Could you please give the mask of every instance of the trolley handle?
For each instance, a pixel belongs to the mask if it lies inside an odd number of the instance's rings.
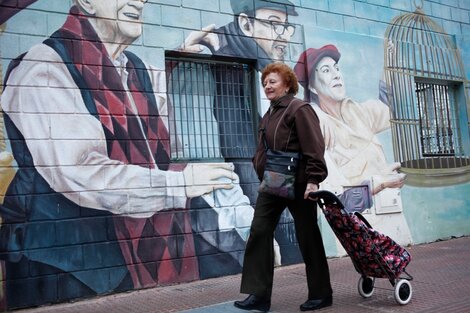
[[[360,212],[354,212],[354,215],[358,217],[367,227],[372,228],[374,228],[371,225],[364,217]]]
[[[343,206],[339,198],[333,193],[329,191],[324,190],[320,190],[318,191],[309,193],[309,198],[315,198],[319,199],[317,201],[318,205],[322,208],[326,205],[337,204],[341,206],[342,209],[344,207]]]

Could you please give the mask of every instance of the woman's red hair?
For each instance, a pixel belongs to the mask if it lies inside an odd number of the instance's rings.
[[[265,77],[271,73],[278,73],[283,79],[285,83],[289,88],[288,93],[297,94],[299,88],[297,78],[293,70],[287,65],[283,63],[271,63],[266,66],[262,71],[261,81],[264,83]]]

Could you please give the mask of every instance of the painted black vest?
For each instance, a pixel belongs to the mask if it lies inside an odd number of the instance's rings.
[[[0,232],[0,258],[8,262],[19,262],[23,258],[55,267],[61,271],[70,273],[96,292],[101,293],[109,292],[116,288],[128,272],[114,229],[113,214],[108,212],[80,206],[53,190],[34,167],[33,158],[22,135],[8,115],[4,114],[5,125],[14,157],[18,164],[18,170],[7,191],[4,202],[0,207],[0,212],[3,222]],[[59,39],[51,38],[44,42],[59,54],[81,92],[83,100],[90,114],[98,118],[92,95]],[[139,81],[146,91],[153,90],[149,76],[142,61],[134,54],[126,51],[126,56],[136,69]],[[10,72],[23,60],[21,56],[11,63],[6,74],[5,86]],[[152,91],[147,94],[152,105],[157,105]]]

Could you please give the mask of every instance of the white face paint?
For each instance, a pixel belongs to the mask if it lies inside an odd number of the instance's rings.
[[[315,70],[315,77],[312,85],[312,81],[311,84],[316,91],[320,99],[325,98],[336,101],[337,102],[342,101],[345,97],[345,90],[343,78],[337,63],[330,57],[324,57],[318,63]]]

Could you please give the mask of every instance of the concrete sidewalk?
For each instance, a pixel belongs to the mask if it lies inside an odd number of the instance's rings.
[[[331,278],[334,292],[333,306],[320,310],[320,312],[362,312],[424,312],[428,313],[437,312],[470,312],[470,236],[414,246],[407,248],[413,258],[406,270],[415,278],[411,282],[413,293],[411,301],[406,305],[400,305],[395,301],[393,288],[387,279],[377,279],[374,293],[369,299],[362,298],[357,291],[358,275],[348,257],[329,259]],[[239,294],[240,275],[224,277],[170,286],[161,287],[102,297],[32,309],[14,311],[20,313],[42,312],[55,313],[89,312],[118,313],[160,313],[173,312],[196,313],[238,313],[247,312],[233,308],[233,301],[242,299],[246,296]],[[280,313],[299,312],[299,305],[306,300],[307,294],[304,268],[302,264],[276,268],[271,311]]]

